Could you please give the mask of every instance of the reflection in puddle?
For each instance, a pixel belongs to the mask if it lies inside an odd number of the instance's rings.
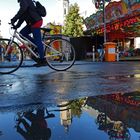
[[[134,78],[140,78],[140,74],[132,74],[130,75],[123,75],[109,76],[101,76],[104,78],[111,80],[118,80],[119,78],[119,80],[123,79]]]
[[[92,140],[93,138],[96,140],[139,140],[140,133],[140,92],[134,92],[130,93],[121,94],[122,93],[89,97],[77,100],[69,101],[65,101],[54,107],[51,107],[44,104],[40,104],[23,108],[14,109],[8,112],[1,109],[0,118],[0,140],[12,140],[11,139],[24,140],[77,140],[77,138],[80,140]]]
[[[98,112],[96,116],[97,119],[96,120],[98,127],[99,130],[103,131],[108,135],[110,139],[121,139],[128,140],[132,138],[130,137],[135,137],[134,131],[137,132],[139,132],[140,130],[140,126],[139,122],[140,116],[139,110],[140,100],[140,93],[138,92],[131,93],[125,94],[116,94],[106,95],[95,97],[90,97],[87,99],[87,103],[86,106],[91,108],[95,111],[96,110],[98,110]],[[133,130],[131,129],[129,128],[133,128]]]

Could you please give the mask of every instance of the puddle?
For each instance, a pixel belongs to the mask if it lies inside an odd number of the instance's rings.
[[[120,93],[90,97],[69,101],[64,101],[56,105],[50,105],[39,103],[20,106],[0,108],[0,140],[12,140],[10,139],[19,140],[53,140],[93,140],[91,139],[98,140],[140,140],[140,91],[128,93]]]
[[[134,78],[139,79],[140,78],[140,74],[132,74],[130,75],[123,75],[109,76],[103,76],[101,77],[107,79],[112,80],[119,80],[123,79]]]

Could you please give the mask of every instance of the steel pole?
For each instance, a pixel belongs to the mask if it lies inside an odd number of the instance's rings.
[[[105,0],[103,0],[103,16],[104,28],[104,43],[106,43],[106,18],[105,5]]]

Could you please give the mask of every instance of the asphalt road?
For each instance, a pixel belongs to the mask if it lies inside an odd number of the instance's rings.
[[[135,62],[77,62],[70,70],[63,72],[57,72],[52,70],[48,67],[42,67],[38,68],[34,67],[23,67],[19,69],[19,70],[12,74],[6,75],[0,75],[0,107],[7,107],[14,106],[31,104],[38,103],[53,104],[59,102],[63,100],[68,100],[80,98],[90,96],[115,93],[121,92],[140,91],[140,62]]]

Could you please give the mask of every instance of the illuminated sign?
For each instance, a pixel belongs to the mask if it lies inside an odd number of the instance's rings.
[[[113,100],[124,104],[128,104],[134,106],[140,106],[140,101],[134,100],[132,97],[126,96],[120,93],[121,94],[113,94],[106,96],[108,95],[104,96],[100,96],[103,98]]]
[[[117,31],[118,30],[122,32],[124,32],[128,29],[132,28],[131,33],[137,34],[140,27],[140,0],[120,0],[122,1],[116,2],[117,1],[111,2],[105,7],[106,19],[106,32],[109,33],[113,31]],[[98,11],[97,13],[90,16],[85,19],[85,24],[87,28],[87,30],[91,30],[93,34],[94,33],[99,34],[103,34],[104,30],[103,15],[103,11]],[[103,1],[101,0],[97,0],[95,1],[99,3]],[[134,24],[134,29],[133,27]],[[127,32],[128,34],[128,31]]]
[[[112,31],[123,30],[124,27],[129,27],[129,26],[134,24],[135,23],[139,22],[140,18],[140,17],[134,17],[127,19],[127,17],[124,21],[123,19],[121,20],[117,20],[116,22],[109,24],[106,25],[106,32],[108,33]],[[102,34],[104,31],[104,27],[102,26],[101,28],[97,29],[97,34]]]

